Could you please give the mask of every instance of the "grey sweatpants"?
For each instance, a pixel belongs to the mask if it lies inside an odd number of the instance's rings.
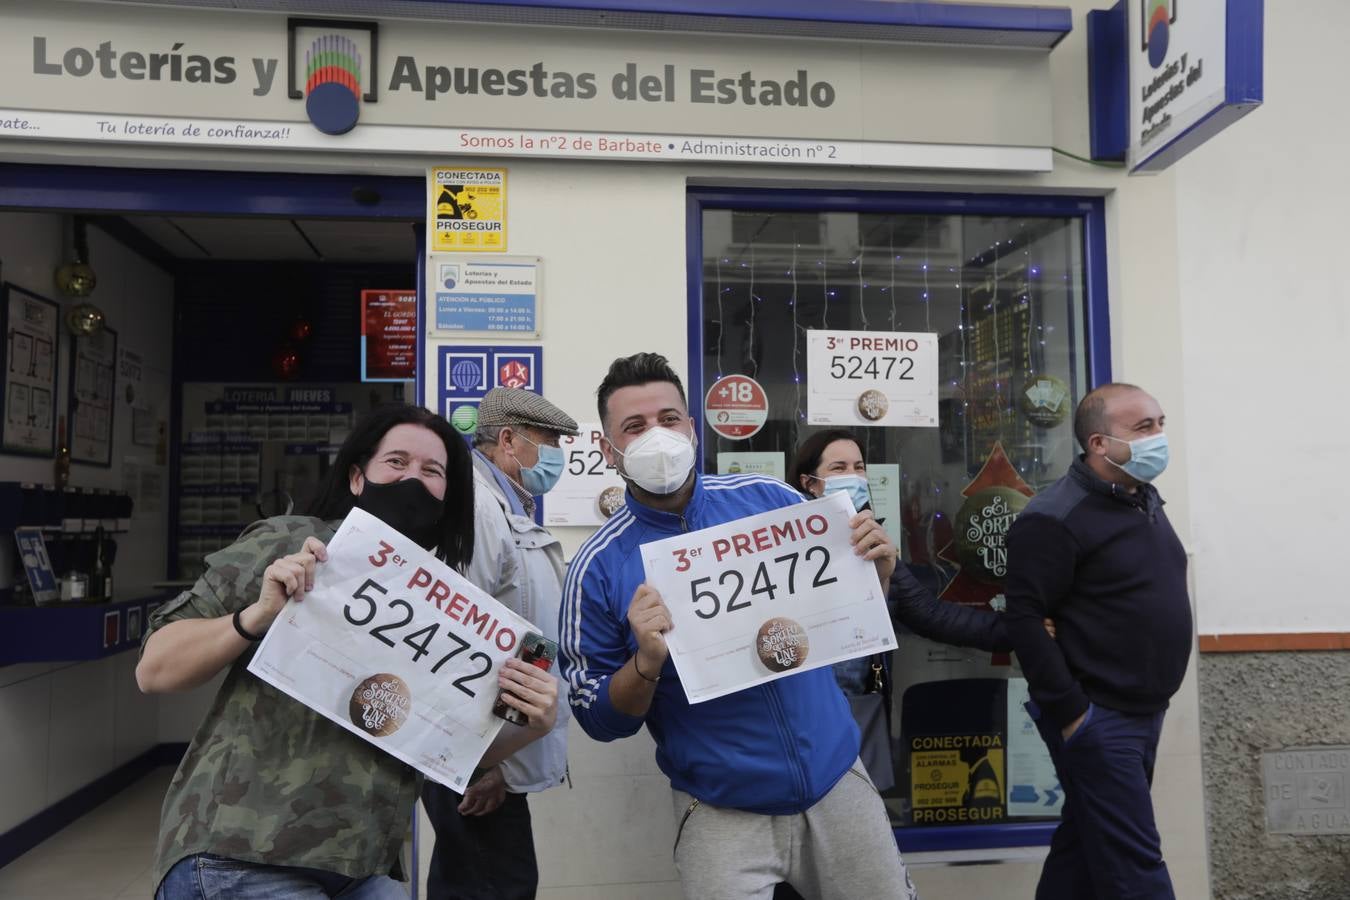
[[[861,763],[857,761],[828,794],[803,814],[773,816],[709,806],[680,791],[673,791],[677,832],[675,858],[686,900],[771,900],[776,883],[788,882],[808,900],[917,900],[917,894],[896,846],[883,803]]]

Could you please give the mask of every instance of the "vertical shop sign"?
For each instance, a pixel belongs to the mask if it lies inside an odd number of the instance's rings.
[[[3,432],[0,449],[7,453],[51,457],[55,451],[57,364],[59,349],[59,304],[6,283],[0,311],[0,329],[4,331],[3,358],[3,390],[0,394],[0,421]]]
[[[448,167],[432,167],[428,175],[428,232],[431,236],[430,251],[434,253],[467,251],[488,252],[503,252],[507,249],[506,188],[506,169],[491,169]]]
[[[417,347],[417,296],[415,291],[397,290],[362,290],[361,295],[361,378],[363,382],[386,381],[407,381],[415,378]]]

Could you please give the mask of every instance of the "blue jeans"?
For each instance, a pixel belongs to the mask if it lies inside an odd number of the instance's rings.
[[[335,897],[344,900],[407,900],[409,894],[402,884],[387,876],[372,876],[360,880],[321,870],[261,865],[207,854],[199,854],[183,858],[169,870],[156,892],[155,900],[287,900],[328,900]]]
[[[1039,714],[1033,702],[1026,704],[1049,750],[1066,795],[1060,823],[1055,831],[1036,894],[1036,900],[1176,900],[1162,852],[1150,792],[1164,713],[1131,714],[1092,704],[1079,728],[1065,742],[1058,727]]]

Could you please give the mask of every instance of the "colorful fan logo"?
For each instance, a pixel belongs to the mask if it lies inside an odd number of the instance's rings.
[[[1147,51],[1149,62],[1152,68],[1159,69],[1165,61],[1170,37],[1170,26],[1175,23],[1176,18],[1171,0],[1143,0],[1143,25],[1144,47]]]
[[[339,135],[350,131],[358,121],[360,111],[362,64],[360,52],[355,42],[345,36],[333,34],[316,38],[305,54],[305,93],[306,113],[311,121],[321,132],[332,135]]]

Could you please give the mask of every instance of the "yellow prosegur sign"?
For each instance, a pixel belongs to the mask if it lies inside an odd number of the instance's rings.
[[[506,211],[506,169],[435,167],[430,170],[428,182],[429,198],[429,228],[433,252],[473,251],[478,252],[504,252],[507,248]]]

